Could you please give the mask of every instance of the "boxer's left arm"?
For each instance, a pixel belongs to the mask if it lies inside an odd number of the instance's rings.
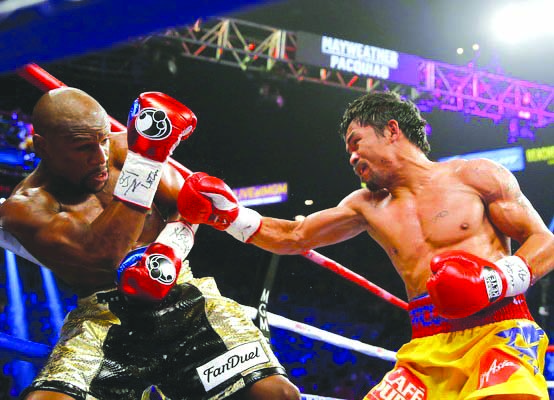
[[[502,166],[489,160],[482,159],[469,161],[464,176],[469,185],[474,187],[480,193],[486,208],[487,214],[495,228],[521,245],[514,255],[519,256],[528,263],[532,273],[532,284],[554,268],[554,235],[549,230],[540,216],[522,192],[516,179],[512,173]]]
[[[178,200],[179,211],[186,220],[196,224],[206,224],[227,232],[239,240],[253,244],[268,251],[280,254],[299,254],[314,248],[331,245],[351,238],[368,229],[368,224],[361,209],[371,195],[368,190],[358,190],[346,197],[337,206],[311,214],[301,221],[293,221],[267,217],[263,217],[253,210],[240,206],[232,191],[221,179],[202,173],[195,173],[186,179]]]
[[[154,198],[154,203],[164,209],[168,211],[169,220],[177,219],[178,215],[177,210],[176,203],[180,190],[184,183],[185,178],[170,162],[163,166],[161,179]],[[113,132],[110,137],[111,141],[111,147],[114,166],[118,169],[122,167],[127,155],[127,142],[125,132]]]
[[[540,217],[522,193],[514,176],[506,169],[500,165],[488,160],[471,160],[458,169],[462,182],[475,189],[482,200],[488,217],[493,227],[508,238],[508,242],[503,243],[506,253],[510,250],[509,239],[514,239],[521,245],[513,256],[506,254],[487,260],[465,251],[456,249],[444,252],[433,257],[430,264],[432,274],[427,282],[427,288],[439,314],[449,318],[459,318],[468,316],[504,298],[522,294],[538,279],[550,271],[554,265],[554,235],[549,231]]]

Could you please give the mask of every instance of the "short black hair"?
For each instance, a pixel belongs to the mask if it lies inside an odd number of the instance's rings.
[[[388,122],[392,119],[397,121],[400,128],[408,140],[420,148],[425,154],[429,153],[430,149],[425,130],[427,122],[421,115],[419,110],[414,103],[408,100],[403,100],[397,93],[385,91],[374,91],[359,97],[348,105],[344,113],[340,124],[339,133],[344,139],[349,125],[354,121],[363,126],[372,126],[379,134],[383,134],[384,129]]]

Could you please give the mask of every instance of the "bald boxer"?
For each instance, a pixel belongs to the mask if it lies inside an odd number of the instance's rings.
[[[23,394],[27,400],[48,399],[139,399],[154,394],[159,398],[184,399],[217,399],[235,395],[247,399],[298,399],[298,391],[290,382],[261,334],[236,303],[221,296],[212,278],[195,279],[185,259],[193,244],[195,227],[180,218],[176,210],[176,199],[184,180],[167,162],[176,145],[193,133],[197,118],[186,106],[161,92],[142,93],[133,104],[129,117],[127,133],[111,133],[107,114],[97,101],[79,89],[64,88],[51,91],[40,98],[33,111],[34,147],[41,160],[36,170],[16,187],[13,193],[0,207],[0,222],[34,258],[50,269],[79,295],[78,307],[67,315],[59,340],[43,369]]]
[[[544,332],[533,320],[523,295],[530,285],[554,267],[554,237],[522,193],[514,176],[501,165],[486,159],[433,162],[426,157],[430,149],[424,129],[426,124],[415,105],[390,92],[372,92],[357,99],[347,107],[340,128],[353,171],[367,187],[350,193],[335,207],[312,214],[300,222],[263,217],[253,210],[239,206],[231,190],[219,179],[199,172],[187,179],[179,198],[179,211],[189,222],[209,224],[241,240],[278,254],[300,254],[310,249],[335,244],[366,232],[383,247],[405,284],[412,327],[412,340],[399,350],[395,367],[364,399],[431,399],[444,400],[467,399],[548,399],[547,388],[543,373],[545,352],[548,340]],[[520,244],[518,251],[511,256],[511,238]]]

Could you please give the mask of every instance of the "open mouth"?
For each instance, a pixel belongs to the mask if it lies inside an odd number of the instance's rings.
[[[367,165],[364,163],[358,163],[360,164],[356,165],[355,172],[358,177],[362,178],[363,175],[366,174],[369,169]]]
[[[107,170],[103,170],[103,171],[96,173],[90,175],[90,179],[91,179],[98,182],[105,182],[108,178],[108,172]]]

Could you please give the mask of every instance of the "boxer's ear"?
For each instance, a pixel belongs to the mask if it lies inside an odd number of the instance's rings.
[[[46,141],[44,137],[40,135],[35,132],[32,137],[34,150],[37,155],[41,158],[42,158],[47,154],[47,150]]]
[[[390,133],[390,141],[392,142],[397,141],[401,132],[399,125],[397,121],[393,119],[392,119],[387,122],[386,128]]]

